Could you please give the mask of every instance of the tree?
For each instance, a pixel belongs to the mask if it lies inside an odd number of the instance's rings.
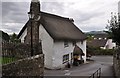
[[[0,30],[0,37],[2,40],[3,41],[9,41],[10,38],[8,34]]]
[[[116,44],[120,46],[120,14],[118,13],[119,14],[115,14],[111,13],[111,19],[107,22],[110,24],[106,27],[109,29],[108,33],[112,39],[116,42]]]
[[[21,41],[17,38],[17,34],[13,33],[14,34],[10,35],[10,42],[16,42],[17,43]]]

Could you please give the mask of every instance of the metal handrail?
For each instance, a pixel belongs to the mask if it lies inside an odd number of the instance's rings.
[[[101,76],[101,69],[100,67],[97,71],[92,74],[89,78],[100,78]]]

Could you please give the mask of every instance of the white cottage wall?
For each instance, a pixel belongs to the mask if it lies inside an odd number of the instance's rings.
[[[85,54],[85,56],[82,56],[84,60],[85,64],[86,63],[86,40],[85,40],[81,42],[77,42],[77,45],[82,49],[84,54]]]
[[[27,34],[27,27],[25,30],[19,38],[20,40],[21,38],[21,42],[24,43],[25,37]]]
[[[62,41],[56,41],[54,44],[54,55],[53,59],[55,59],[53,62],[53,66],[56,70],[56,68],[61,68],[66,67],[64,66],[68,63],[64,63],[63,65],[63,55],[69,54],[69,63],[71,63],[71,52],[72,54],[75,46],[74,47],[72,42],[68,42],[69,47],[68,45],[68,47],[64,47],[64,42]],[[84,57],[83,55],[84,62],[86,62],[86,41],[87,40],[83,41],[82,45],[81,42],[80,42],[75,43],[82,49],[85,55]]]
[[[108,49],[113,49],[113,48],[117,46],[115,45],[117,44],[113,43],[112,39],[108,39],[106,45],[104,46],[106,46],[108,45]],[[105,48],[106,48],[106,47],[105,47]]]
[[[61,68],[65,67],[66,63],[63,64],[63,55],[69,54],[69,60],[71,60],[71,53],[72,53],[74,48],[71,42],[68,42],[69,47],[68,45],[68,47],[64,47],[64,42],[62,41],[56,41],[54,44],[54,58],[55,60],[53,62],[53,66],[56,70],[56,68]]]
[[[45,56],[45,62],[44,60],[45,66],[46,68],[50,68],[51,70],[52,66],[52,62],[53,52],[53,39],[52,38],[44,28],[41,24],[39,27],[39,38],[42,42],[42,49]]]
[[[39,28],[39,38],[42,42],[42,48],[43,52],[45,55],[45,62],[44,60],[45,66],[46,68],[55,69],[57,69],[65,67],[65,65],[68,63],[64,63],[63,65],[63,55],[69,54],[69,64],[71,61],[71,53],[73,53],[74,47],[72,42],[68,42],[69,47],[68,45],[68,47],[64,47],[64,41],[54,41],[53,39],[48,33],[42,25],[40,25]],[[83,55],[84,62],[86,62],[86,40],[82,41],[84,42],[78,42],[76,43],[83,51],[85,55],[84,57]],[[24,38],[27,34],[27,29],[25,29],[25,30],[21,36],[20,35],[21,42],[25,43],[24,42]]]

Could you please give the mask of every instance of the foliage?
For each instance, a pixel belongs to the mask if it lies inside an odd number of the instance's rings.
[[[9,41],[10,38],[8,34],[0,30],[0,37],[3,39],[1,40]]]
[[[108,33],[113,40],[119,45],[120,45],[120,38],[119,40],[120,36],[120,14],[116,15],[116,14],[111,13],[111,19],[108,21],[109,25],[105,28],[109,29]]]
[[[87,47],[87,54],[96,55],[113,55],[114,49],[104,49],[93,47]]]
[[[90,41],[94,39],[93,35],[89,34],[87,37],[87,40]]]
[[[13,33],[14,34],[10,35],[10,42],[14,42],[19,43],[21,41],[17,38],[17,34]]]
[[[0,64],[7,64],[15,61],[16,59],[12,57],[1,57],[0,60]]]

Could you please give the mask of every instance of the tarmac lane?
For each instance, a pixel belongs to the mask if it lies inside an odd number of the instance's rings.
[[[111,56],[92,56],[91,60],[95,60],[93,61],[88,61],[88,63],[87,64],[83,64],[79,66],[73,66],[72,68],[59,70],[45,70],[45,76],[61,76],[65,77],[63,76],[74,77],[78,77],[83,78],[84,77],[88,78],[90,76],[100,68],[101,68],[101,76],[110,78],[114,78],[114,75],[113,72],[114,74],[113,69],[113,57]]]

